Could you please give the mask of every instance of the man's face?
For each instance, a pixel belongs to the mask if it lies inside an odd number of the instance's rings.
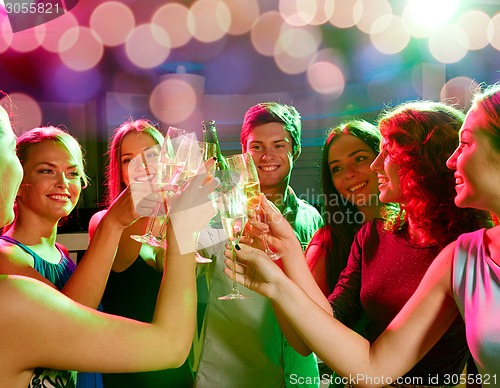
[[[289,182],[294,159],[293,158],[293,142],[289,133],[284,128],[284,124],[273,122],[256,126],[250,133],[245,144],[242,148],[251,154],[257,168],[260,182],[261,190],[265,194],[269,191],[277,191],[284,192]]]

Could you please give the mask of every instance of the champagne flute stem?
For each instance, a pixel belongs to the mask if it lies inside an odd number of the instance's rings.
[[[154,225],[160,209],[161,204],[157,204],[152,215],[150,217],[147,224],[145,235],[149,236],[152,235]]]
[[[271,250],[267,240],[268,235],[268,231],[264,232],[262,232],[261,237],[263,244],[265,253],[273,260],[277,260],[281,256],[279,254]],[[260,213],[257,210],[257,221],[261,221]]]
[[[166,211],[166,212],[164,221],[161,224],[160,228],[158,232],[157,238],[158,240],[162,240],[164,239],[163,237],[166,230],[169,218],[169,210]]]
[[[236,264],[237,260],[236,259],[236,255],[235,248],[233,243],[231,243],[232,259],[233,264],[232,277],[232,288],[235,293],[239,293],[236,280],[237,271],[236,270]]]

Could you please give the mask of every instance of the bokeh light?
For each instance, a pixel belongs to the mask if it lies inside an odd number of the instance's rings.
[[[281,30],[284,23],[280,15],[277,11],[270,11],[260,15],[260,16],[255,22],[251,31],[251,41],[256,51],[262,55],[267,56],[273,56],[275,51],[275,46],[280,37]]]
[[[83,71],[88,70],[96,66],[101,61],[104,51],[103,45],[99,38],[91,29],[84,27],[74,27],[65,32],[61,38],[60,43],[60,47],[64,47],[64,49],[60,50],[59,55],[63,63],[68,67],[77,71]],[[75,42],[71,45],[69,42]]]
[[[321,36],[316,28],[296,28],[284,26],[275,47],[275,52],[287,52],[292,57],[300,58],[303,57],[310,57],[311,55],[316,53],[321,43]]]
[[[104,45],[109,46],[117,46],[124,43],[135,26],[135,18],[130,8],[125,4],[115,1],[107,1],[97,6],[90,18],[90,26],[95,33],[99,36]]]
[[[467,46],[468,38],[465,32],[458,26],[448,24],[436,29],[429,38],[428,44],[430,52],[435,59],[443,63],[454,63],[462,59],[467,53]]]
[[[456,77],[449,80],[443,87],[441,91],[441,96],[440,96],[442,100],[447,100],[452,97],[451,103],[459,104],[457,105],[464,109],[468,109],[470,107],[474,91],[479,87],[478,83],[472,79],[467,77]]]
[[[468,36],[468,46],[464,48],[470,50],[478,50],[484,47],[489,43],[487,31],[490,21],[490,17],[484,12],[478,10],[474,10],[465,13],[457,20],[456,25],[460,27]]]
[[[313,90],[321,94],[330,95],[328,96],[337,97],[343,93],[345,86],[345,78],[340,68],[332,62],[321,61],[313,64],[307,69],[307,79],[309,84]]]
[[[411,34],[416,37],[429,37],[436,29],[445,24],[453,18],[461,0],[409,0],[402,13],[402,17]]]
[[[13,38],[13,35],[8,18],[4,14],[0,14],[0,54],[7,50],[9,48]]]
[[[38,127],[42,124],[42,111],[38,103],[30,96],[23,93],[14,92],[9,94],[9,97],[12,102],[13,112],[14,117],[13,118],[14,129],[17,135],[19,135],[33,128]]]
[[[284,73],[291,74],[297,74],[305,72],[316,56],[318,48],[321,42],[321,37],[315,28],[297,28],[284,26],[279,38],[275,47],[274,58],[277,65]]]
[[[160,120],[165,123],[176,124],[187,120],[193,113],[196,109],[197,105],[197,93],[194,89],[192,84],[185,80],[177,78],[166,78],[157,85],[151,94],[149,103],[152,113]],[[173,76],[180,76],[176,74]]]
[[[45,37],[45,33],[46,29],[45,25],[41,25],[36,29],[29,29],[21,31],[14,33],[10,46],[11,49],[21,53],[25,53],[34,50],[40,46]]]
[[[312,19],[310,20],[309,24],[314,25],[320,25],[328,22],[332,16],[335,9],[335,2],[331,0],[316,0],[316,12]]]
[[[379,19],[383,17],[392,15],[392,8],[387,0],[359,0],[355,5],[353,12],[354,20],[356,20],[356,25],[358,29],[368,34],[372,32],[373,24]],[[391,20],[387,18],[386,20]]]
[[[497,13],[491,20],[488,25],[487,34],[491,46],[498,50],[500,50],[500,13]]]
[[[335,0],[334,11],[331,16],[329,22],[334,26],[340,28],[349,28],[355,25],[356,22],[354,18],[354,8],[358,0]]]
[[[252,27],[253,23],[258,17],[260,13],[260,7],[257,0],[223,0],[223,2],[229,10],[231,15],[231,22],[228,33],[234,35],[241,35],[249,32]]]
[[[317,12],[317,5],[315,1],[305,0],[279,0],[279,10],[281,17],[285,20],[287,24],[298,27],[307,25],[312,21],[315,16]]]
[[[153,68],[164,62],[170,53],[170,38],[166,31],[154,24],[144,24],[136,27],[133,32],[129,35],[125,45],[126,54],[131,62],[138,67],[143,68]]]
[[[172,48],[180,47],[189,42],[192,37],[192,35],[188,28],[188,21],[189,9],[184,5],[177,3],[169,3],[160,7],[154,14],[152,18],[151,23],[160,27],[166,31],[170,38],[170,44]]]
[[[370,36],[372,43],[380,52],[387,54],[394,54],[403,50],[408,44],[410,40],[410,36],[408,31],[401,18],[397,16],[385,15],[376,20],[372,27],[372,30]]]
[[[223,37],[228,32],[231,25],[231,14],[229,9],[223,1],[217,0],[198,0],[191,6],[188,21],[188,27],[193,37],[200,41],[205,43],[217,41]]]
[[[303,73],[307,70],[311,63],[314,58],[314,54],[311,55],[311,57],[299,57],[291,56],[289,52],[284,51],[280,51],[275,53],[274,60],[278,68],[284,73],[293,75]]]
[[[52,53],[57,53],[60,48],[59,43],[62,36],[65,32],[73,28],[78,27],[78,22],[73,13],[68,12],[58,18],[54,19],[43,25],[45,27],[46,31],[45,37],[41,44],[44,49]],[[76,42],[72,42],[68,45],[72,45]]]

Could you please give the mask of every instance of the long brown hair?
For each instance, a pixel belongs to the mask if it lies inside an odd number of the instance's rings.
[[[128,133],[134,132],[147,134],[158,144],[162,144],[163,140],[163,135],[157,127],[147,119],[142,119],[134,120],[130,119],[115,129],[111,138],[107,153],[108,159],[108,163],[105,174],[106,176],[107,188],[103,204],[103,206],[109,206],[118,195],[126,188],[123,182],[121,163],[121,147],[123,139]]]
[[[361,140],[373,150],[376,156],[379,152],[381,136],[377,127],[363,120],[350,120],[330,129],[322,149],[321,176],[322,188],[324,199],[323,212],[324,226],[317,231],[309,244],[321,246],[325,250],[326,272],[326,282],[330,293],[336,284],[341,272],[345,268],[355,234],[362,224],[356,221],[363,217],[356,216],[361,214],[354,204],[344,199],[334,186],[328,161],[329,151],[332,144],[342,135],[351,135]],[[335,222],[335,216],[340,216],[349,222]],[[319,257],[311,256],[307,259],[313,263],[317,261]]]

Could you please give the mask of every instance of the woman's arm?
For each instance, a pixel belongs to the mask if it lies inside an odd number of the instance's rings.
[[[23,373],[41,365],[48,368],[111,372],[129,372],[169,368],[181,365],[188,355],[194,332],[196,317],[196,299],[194,243],[188,243],[213,215],[213,208],[206,196],[215,188],[212,183],[201,186],[202,180],[196,178],[173,203],[171,213],[175,219],[177,213],[185,222],[180,228],[175,221],[168,230],[167,237],[169,247],[165,262],[165,269],[152,324],[143,323],[98,312],[71,300],[55,290],[32,279],[7,275],[0,277],[0,310],[0,337],[2,341],[0,356],[0,380],[4,382],[2,375],[10,373]],[[202,199],[206,207],[196,205]],[[190,204],[197,209],[191,212]]]
[[[193,254],[177,255],[171,254],[166,261],[166,270],[158,298],[156,314],[152,324],[146,324],[120,317],[103,314],[74,302],[56,291],[33,280],[13,276],[5,277],[0,281],[2,318],[0,318],[0,329],[3,338],[2,353],[8,355],[6,368],[18,370],[30,369],[42,365],[49,368],[78,370],[82,371],[127,372],[178,367],[184,362],[188,354],[194,331],[196,314],[196,293],[194,272],[195,262]]]
[[[331,368],[343,376],[360,376],[357,382],[361,385],[368,385],[361,377],[378,378],[382,377],[395,379],[411,369],[438,340],[444,333],[455,318],[458,311],[451,290],[451,265],[454,248],[453,244],[445,248],[431,266],[414,295],[375,343],[370,347],[369,342],[327,314],[324,310],[311,300],[301,288],[269,262],[264,253],[243,245],[237,253],[238,257],[247,266],[237,265],[237,282],[270,298],[280,309],[309,347]],[[227,259],[226,264],[231,267],[231,262]],[[381,385],[387,385],[388,381],[384,380]],[[225,272],[231,274],[229,268]]]
[[[66,295],[72,299],[89,307],[96,308],[101,300],[119,243],[123,230],[138,218],[139,214],[135,210],[134,204],[129,185],[112,204],[108,210],[102,216],[96,227],[92,229],[92,237],[89,245],[77,268],[61,291]],[[136,185],[134,189],[140,186]]]
[[[276,248],[282,257],[281,261],[286,275],[302,288],[313,300],[327,312],[331,314],[331,308],[327,300],[311,273],[308,266],[300,243],[296,237],[291,226],[276,208],[272,206],[263,194],[261,194],[261,207],[263,211],[271,232],[268,236],[269,241],[272,246]]]
[[[261,193],[261,209],[270,231],[267,237],[269,242],[277,251],[281,257],[280,262],[286,275],[298,285],[326,312],[331,315],[331,308],[327,300],[318,286],[309,269],[302,251],[302,247],[295,235],[291,226],[284,218],[278,210]],[[298,352],[303,355],[308,355],[311,351],[308,346],[296,332],[294,327],[290,325],[290,321],[284,318],[280,306],[272,303],[278,322],[283,333],[288,341],[294,348]],[[253,220],[251,225],[257,229],[265,229],[266,225]]]
[[[310,271],[318,286],[326,297],[329,295],[328,288],[326,277],[326,253],[324,249],[320,246],[315,244],[316,245],[309,245],[305,252],[305,258]]]

